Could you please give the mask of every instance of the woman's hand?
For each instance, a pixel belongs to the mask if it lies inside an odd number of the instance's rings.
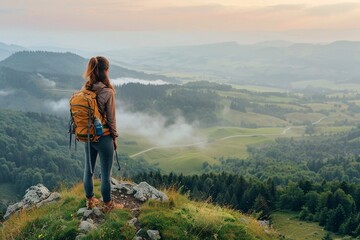
[[[116,151],[118,146],[117,143],[117,142],[116,138],[113,138],[114,151],[115,150]]]

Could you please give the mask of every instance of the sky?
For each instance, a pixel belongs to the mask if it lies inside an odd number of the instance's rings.
[[[236,41],[240,43],[249,43],[272,40],[282,40],[298,42],[329,42],[339,40],[360,40],[360,0],[354,1],[326,0],[278,0],[224,0],[220,1],[202,0],[185,0],[179,1],[161,0],[25,0],[0,0],[0,42],[19,44],[25,46],[57,46],[87,50],[118,49],[132,47],[198,44],[223,41]]]

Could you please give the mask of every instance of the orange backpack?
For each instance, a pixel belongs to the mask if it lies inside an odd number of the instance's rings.
[[[109,127],[106,122],[106,120],[99,111],[96,98],[97,93],[103,88],[96,90],[96,92],[84,89],[74,92],[69,101],[70,107],[70,111],[69,134],[70,134],[69,149],[71,148],[72,135],[75,134],[77,141],[87,142],[88,146],[88,157],[90,166],[90,170],[91,174],[93,174],[90,157],[90,142],[97,142],[101,136],[109,135],[110,131]],[[103,134],[100,136],[96,135],[96,129],[95,131],[94,121],[96,118],[100,120],[103,128]],[[120,171],[120,166],[116,150],[115,153],[116,159],[119,167],[118,170]],[[76,148],[76,140],[75,142],[75,150]]]
[[[103,126],[103,135],[107,135],[110,133],[107,125],[106,120],[99,112],[96,98],[97,92],[102,89],[96,90],[96,92],[84,89],[82,89],[72,94],[69,101],[70,107],[70,113],[71,117],[69,127],[69,134],[75,134],[77,140],[83,142],[97,142],[101,136],[96,135],[94,124],[95,118],[98,118],[101,122]]]

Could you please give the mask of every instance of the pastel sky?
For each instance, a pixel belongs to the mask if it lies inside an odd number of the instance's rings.
[[[152,45],[159,45],[163,43],[188,44],[199,42],[229,40],[249,42],[276,39],[295,41],[330,41],[346,39],[351,40],[360,40],[360,1],[320,0],[261,0],[224,0],[220,1],[202,0],[184,0],[180,1],[162,0],[40,0],[0,0],[0,41],[10,41],[26,44],[25,39],[19,39],[26,35],[31,42],[27,42],[28,45],[35,44],[44,44],[43,40],[36,39],[36,35],[49,38],[48,44],[57,44],[56,39],[74,36],[74,47],[92,34],[100,34],[99,39],[113,36],[114,40],[126,38],[129,46],[140,36],[145,36]],[[142,45],[146,42],[144,40],[134,42]],[[184,38],[183,42],[174,41],[179,38]]]

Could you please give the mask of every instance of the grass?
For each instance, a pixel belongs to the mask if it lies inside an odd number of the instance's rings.
[[[73,188],[69,189],[61,187],[60,192],[62,196],[60,201],[39,207],[21,211],[18,215],[11,215],[9,219],[2,224],[1,235],[3,240],[12,239],[25,239],[29,240],[34,239],[74,239],[79,232],[78,227],[80,223],[80,218],[76,214],[78,209],[85,206],[85,197],[82,183],[77,183]],[[129,210],[117,210],[106,216],[106,223],[89,235],[88,239],[112,239],[108,236],[116,236],[120,239],[130,239],[133,235],[135,230],[126,224],[126,220],[130,219],[130,214]],[[94,184],[94,192],[97,197],[100,197],[99,187],[100,183],[99,179],[95,179]]]
[[[242,214],[229,208],[217,206],[207,202],[198,202],[190,201],[186,195],[181,195],[176,191],[169,189],[165,191],[169,197],[169,202],[165,203],[157,202],[153,200],[147,202],[141,208],[142,212],[139,219],[145,229],[156,229],[160,230],[162,239],[182,239],[186,240],[199,239],[225,239],[229,240],[234,239],[276,239],[276,233],[271,229],[267,231],[259,225],[256,220],[248,216]]]
[[[306,122],[314,122],[318,120],[323,117],[324,117],[324,115],[320,113],[300,113],[294,112],[296,113],[290,113],[286,115],[287,120],[292,122],[294,124],[303,124]]]
[[[273,225],[276,230],[283,235],[285,235],[286,239],[293,240],[318,240],[323,238],[328,231],[325,230],[315,222],[309,222],[299,221],[297,217],[298,213],[294,212],[279,211],[272,214]],[[336,239],[341,239],[341,237],[336,235],[332,235]]]
[[[220,157],[233,157],[244,158],[248,156],[247,150],[247,146],[253,144],[257,144],[269,142],[273,142],[274,138],[283,131],[283,128],[265,128],[251,129],[227,127],[214,127],[212,128],[201,129],[201,133],[208,139],[208,143],[193,146],[183,147],[159,148],[143,153],[135,157],[142,157],[151,164],[157,165],[166,173],[173,172],[187,174],[196,174],[202,172],[202,166],[204,162],[208,162],[210,164],[217,164]],[[225,137],[234,136],[230,138]],[[266,134],[263,136],[260,134]]]
[[[153,200],[148,201],[140,207],[141,213],[139,217],[143,229],[140,234],[145,235],[147,229],[155,229],[160,231],[162,239],[222,239],[226,240],[237,239],[249,240],[258,239],[262,239],[266,240],[277,239],[277,233],[272,229],[265,229],[254,219],[237,211],[225,207],[221,207],[208,202],[195,202],[188,199],[188,195],[182,195],[172,187],[169,189],[161,189],[169,196],[169,201],[165,202],[160,202]],[[80,223],[80,217],[76,216],[77,210],[85,205],[85,200],[83,186],[81,182],[68,189],[63,187],[59,190],[62,195],[62,199],[60,201],[39,207],[25,210],[16,215],[12,215],[8,220],[2,223],[1,234],[1,239],[7,240],[10,239],[55,239],[53,240],[74,239],[79,234],[78,227]],[[105,221],[99,224],[97,229],[90,232],[84,239],[132,239],[135,234],[135,229],[126,222],[131,219],[130,210],[124,209],[117,209],[106,215]],[[95,195],[99,198],[99,187],[100,183],[99,179],[95,179],[94,184]]]
[[[142,136],[138,136],[126,133],[123,133],[118,139],[118,145],[120,146],[118,152],[124,152],[129,154],[130,155],[141,151],[147,148],[153,147],[152,146],[146,139],[141,137]]]
[[[251,124],[255,124],[256,126],[265,127],[274,127],[285,126],[289,124],[285,121],[279,118],[274,117],[269,115],[260,114],[251,112],[247,112],[245,113],[226,108],[222,113],[221,118],[223,119],[224,125],[242,126],[241,125],[241,123]]]

